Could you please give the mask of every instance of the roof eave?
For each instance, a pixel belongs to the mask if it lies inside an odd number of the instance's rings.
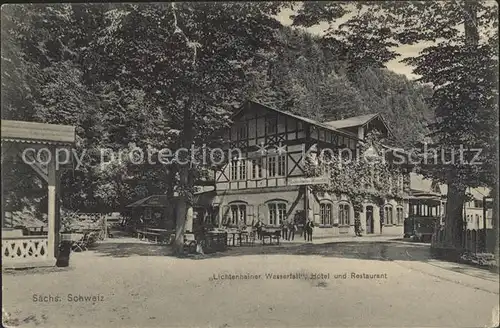
[[[254,100],[249,100],[246,102],[251,102],[268,109],[295,119],[297,119],[307,124],[311,124],[334,132],[342,135],[357,139],[362,141],[362,139],[359,139],[357,135],[344,131],[338,129],[317,121],[310,119],[303,118],[295,114],[289,113],[285,111],[270,107],[270,106],[262,104]],[[233,114],[232,119],[245,109],[245,103],[237,112]]]

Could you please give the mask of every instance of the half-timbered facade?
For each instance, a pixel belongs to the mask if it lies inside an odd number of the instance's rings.
[[[226,132],[224,153],[226,159],[215,172],[215,190],[209,204],[197,204],[211,207],[216,216],[212,218],[218,225],[251,225],[259,219],[267,225],[276,226],[287,220],[299,220],[303,222],[306,217],[312,219],[317,227],[315,235],[354,234],[354,217],[359,215],[364,230],[368,233],[379,233],[402,234],[405,211],[402,201],[390,200],[383,207],[391,221],[383,223],[388,227],[383,230],[380,218],[381,207],[368,201],[360,212],[355,213],[353,206],[346,195],[332,195],[325,193],[312,192],[307,184],[296,182],[306,177],[305,158],[308,154],[316,154],[325,147],[335,152],[341,149],[350,149],[353,155],[364,139],[368,130],[374,128],[386,135],[390,132],[380,115],[366,115],[345,120],[322,123],[269,107],[249,100],[233,117],[233,126]]]

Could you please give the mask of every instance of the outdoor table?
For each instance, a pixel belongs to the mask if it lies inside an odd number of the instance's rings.
[[[281,230],[279,229],[263,229],[261,233],[262,240],[263,246],[265,243],[265,239],[268,238],[271,245],[273,239],[276,239],[278,245],[279,245],[281,236]]]

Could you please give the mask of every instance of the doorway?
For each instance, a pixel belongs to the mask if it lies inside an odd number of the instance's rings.
[[[374,225],[373,210],[373,206],[367,206],[366,209],[366,233],[369,234],[373,234],[374,232]]]

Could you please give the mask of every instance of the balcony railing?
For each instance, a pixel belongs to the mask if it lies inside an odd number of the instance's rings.
[[[9,262],[21,262],[42,261],[48,259],[47,253],[48,245],[48,240],[47,236],[19,236],[15,237],[2,237],[2,261]]]

